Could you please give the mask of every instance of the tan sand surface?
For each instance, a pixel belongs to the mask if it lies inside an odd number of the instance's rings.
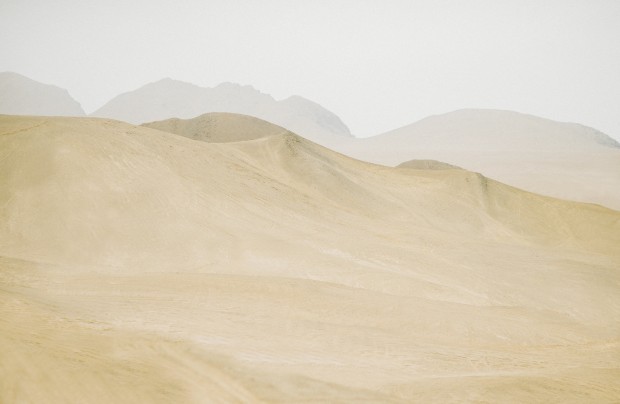
[[[106,119],[1,116],[0,121],[0,402],[94,403],[177,402],[546,402],[615,402],[620,395],[620,212],[595,205],[554,199],[514,188],[465,170],[397,169],[356,161],[287,132],[240,142],[210,143]]]

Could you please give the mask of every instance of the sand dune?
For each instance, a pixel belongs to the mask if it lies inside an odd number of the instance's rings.
[[[534,192],[565,199],[597,203],[620,211],[620,146],[615,140],[596,130],[579,124],[563,123],[509,111],[481,110],[461,110],[442,115],[433,116],[391,132],[354,143],[335,145],[341,151],[366,161],[389,165],[396,165],[412,159],[434,159],[478,172],[502,182]]]
[[[238,133],[239,142],[210,143],[106,119],[19,117],[1,116],[0,120],[0,402],[412,402],[500,401],[505,402],[611,402],[620,395],[620,292],[620,213],[603,207],[560,200],[529,193],[464,170],[394,169],[353,160],[288,132],[263,137]],[[248,119],[239,117],[238,128],[246,126]]]
[[[175,118],[143,124],[143,126],[187,137],[191,139],[215,143],[244,141],[251,140],[274,135],[289,133],[289,131],[281,127],[255,117],[240,114],[228,113],[209,113],[190,119],[181,119]]]
[[[449,169],[461,169],[460,167],[456,166],[446,163],[435,160],[410,160],[397,165],[401,168],[424,169],[440,170]]]
[[[336,115],[314,102],[299,96],[292,96],[283,100],[278,100],[249,86],[243,86],[231,83],[224,83],[212,88],[206,88],[171,79],[165,79],[151,83],[133,91],[122,94],[114,98],[92,114],[92,116],[111,118],[137,124],[174,118],[189,119],[210,112],[223,112],[238,113],[253,116],[268,121],[319,142],[329,141],[333,137],[351,137],[349,129]]]
[[[27,115],[70,116],[83,116],[85,114],[79,103],[72,98],[66,90],[55,86],[41,83],[16,73],[10,72],[0,72],[0,114]]]

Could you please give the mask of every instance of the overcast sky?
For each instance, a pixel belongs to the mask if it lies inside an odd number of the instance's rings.
[[[340,116],[356,135],[366,136],[391,130],[431,115],[462,108],[492,108],[516,110],[558,120],[578,122],[595,127],[620,140],[620,0],[455,0],[451,1],[381,0],[264,0],[246,1],[224,0],[182,1],[0,0],[0,71],[13,71],[42,82],[66,88],[90,113],[114,96],[167,76],[208,87],[226,81],[248,84],[279,99],[298,94],[317,102]]]

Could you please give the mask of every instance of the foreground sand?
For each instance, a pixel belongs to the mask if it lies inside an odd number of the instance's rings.
[[[0,128],[0,402],[485,402],[614,402],[620,395],[620,213],[598,206],[563,201],[528,193],[463,170],[392,169],[351,160],[288,133],[243,142],[210,144],[150,129],[100,119],[1,117]]]

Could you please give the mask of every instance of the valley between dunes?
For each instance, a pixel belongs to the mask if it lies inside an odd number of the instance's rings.
[[[620,393],[620,212],[597,205],[566,201],[530,193],[461,169],[390,168],[351,159],[279,128],[261,127],[258,135],[251,129],[257,122],[232,115],[220,116],[220,125],[241,134],[231,142],[209,143],[150,128],[104,119],[0,116],[0,402],[66,403],[207,402],[438,402],[615,402]]]

